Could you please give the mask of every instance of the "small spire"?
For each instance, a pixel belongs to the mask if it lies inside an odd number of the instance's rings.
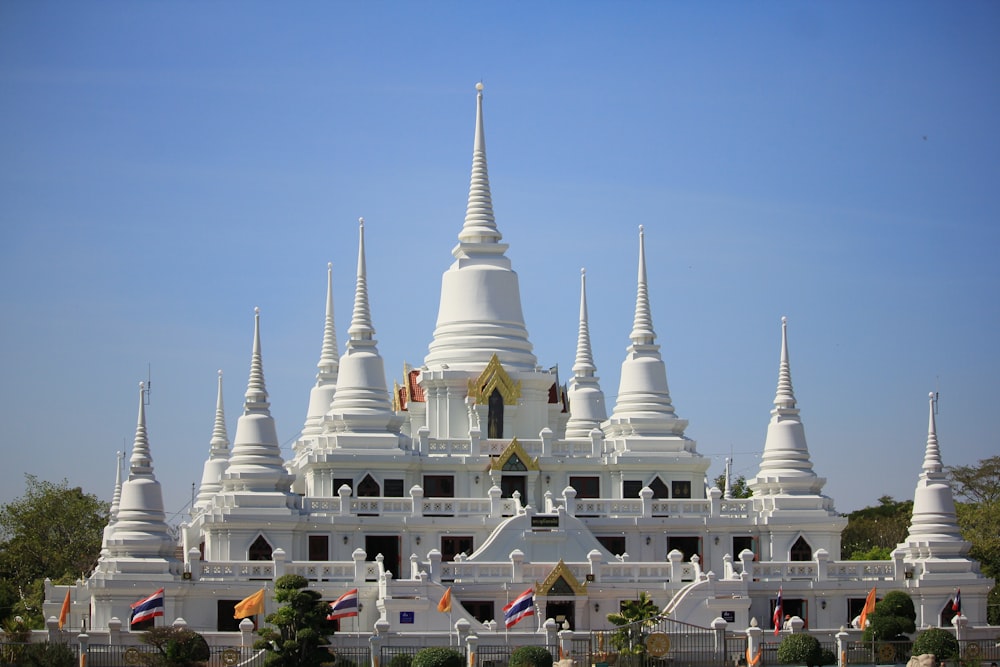
[[[129,479],[137,475],[149,475],[152,471],[152,461],[146,428],[145,407],[144,400],[145,382],[139,382],[139,408],[137,424],[130,462],[130,470]]]
[[[339,360],[335,328],[332,280],[332,263],[328,263],[326,311],[324,331],[321,355],[318,363],[319,375],[318,379],[325,379],[332,374],[334,381]]]
[[[122,485],[122,464],[124,457],[123,451],[118,450],[115,455],[116,465],[116,474],[115,485],[112,500],[110,507],[110,517],[113,522],[116,519],[120,505]]]
[[[485,134],[483,118],[483,85],[480,81],[476,84],[477,94],[477,109],[472,172],[465,221],[458,240],[463,243],[498,243],[502,237],[496,226],[492,204],[487,165]]]
[[[727,500],[732,500],[731,475],[731,458],[726,457],[725,462],[725,476],[723,498]]]
[[[922,469],[926,475],[939,475],[943,470],[943,465],[939,445],[937,440],[935,410],[936,404],[935,395],[932,391],[929,395],[929,416],[928,433],[923,464]]]
[[[224,406],[223,401],[223,372],[221,369],[217,371],[218,376],[217,389],[217,401],[215,417],[212,436],[210,443],[211,454],[227,452],[229,447],[229,440],[225,422]]]
[[[797,406],[793,391],[790,369],[787,336],[787,317],[782,316],[782,335],[778,385],[774,402],[775,407],[780,408],[793,409]]]
[[[245,413],[251,411],[269,411],[268,395],[265,385],[262,363],[260,331],[260,308],[255,306],[255,325],[251,366],[247,389],[245,395]]]
[[[352,340],[371,340],[375,333],[371,319],[367,288],[364,233],[364,217],[359,219],[359,245],[357,271],[357,281],[354,307],[351,324],[348,333]]]
[[[586,295],[586,268],[581,268],[580,312],[577,350],[575,362],[572,370],[576,375],[587,376],[593,376],[596,370],[592,355],[592,351],[589,333],[588,313]]]
[[[630,335],[633,344],[650,344],[654,342],[656,335],[653,328],[649,301],[644,244],[644,230],[642,225],[639,225],[639,251],[638,284],[633,329]]]

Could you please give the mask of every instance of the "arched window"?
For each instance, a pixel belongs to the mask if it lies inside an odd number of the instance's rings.
[[[494,388],[489,397],[488,402],[488,438],[493,439],[503,438],[503,424],[504,408],[503,399],[498,389]]]
[[[810,545],[800,536],[791,547],[790,554],[790,561],[808,561],[812,560],[812,550]]]
[[[670,499],[669,491],[665,483],[657,475],[648,486],[653,492],[653,499]]]
[[[255,561],[268,561],[272,560],[272,547],[260,534],[251,545],[248,551],[248,560]]]
[[[357,495],[359,497],[377,497],[381,495],[381,491],[378,483],[370,475],[366,475],[362,481],[358,484]]]

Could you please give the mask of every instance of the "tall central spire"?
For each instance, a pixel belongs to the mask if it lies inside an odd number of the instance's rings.
[[[502,237],[495,222],[487,168],[483,114],[483,88],[481,82],[477,87],[477,109],[472,171],[465,220],[452,253],[456,260],[443,276],[437,324],[425,363],[430,369],[449,368],[470,371],[481,370],[495,354],[506,370],[533,371],[537,364],[524,322],[517,275],[505,253],[508,246],[501,242]]]
[[[486,156],[486,147],[483,117],[483,84],[479,82],[476,86],[477,92],[477,111],[472,170],[467,208],[465,220],[459,239],[462,243],[498,243],[502,237],[496,226],[493,210]]]

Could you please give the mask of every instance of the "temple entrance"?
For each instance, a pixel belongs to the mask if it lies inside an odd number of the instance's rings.
[[[547,601],[544,615],[545,619],[551,618],[555,620],[560,630],[567,629],[571,630],[575,629],[575,601]]]
[[[365,537],[365,549],[368,561],[374,561],[378,554],[382,554],[384,567],[387,571],[391,571],[394,578],[398,578],[401,572],[400,565],[400,537],[396,535],[370,535]]]

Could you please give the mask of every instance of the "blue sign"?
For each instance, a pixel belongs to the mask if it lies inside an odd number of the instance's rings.
[[[399,624],[414,624],[414,615],[415,615],[413,611],[401,611],[399,614]]]

